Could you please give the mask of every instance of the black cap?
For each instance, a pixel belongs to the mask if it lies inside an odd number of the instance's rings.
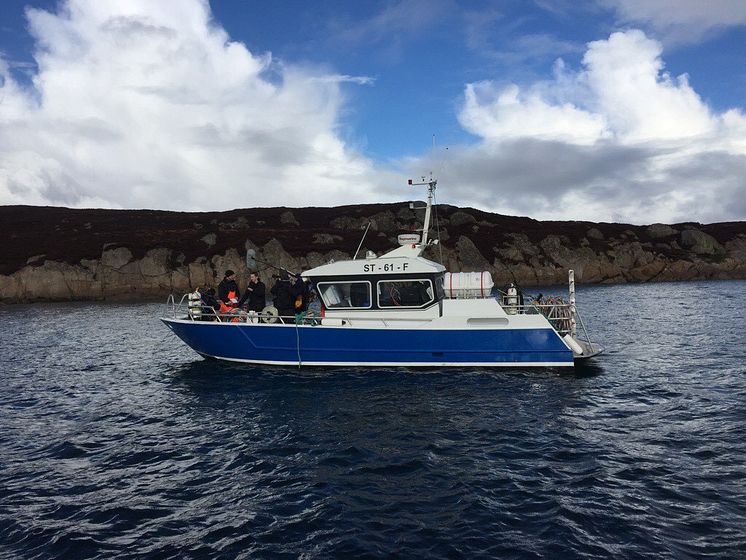
[[[228,269],[225,273],[225,277],[229,277],[235,275],[235,272],[233,270]]]

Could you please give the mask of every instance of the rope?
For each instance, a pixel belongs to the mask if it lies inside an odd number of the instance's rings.
[[[299,326],[297,320],[295,325],[296,337],[296,346],[298,361],[298,368],[300,369],[302,365],[301,355],[300,352],[299,331]]]

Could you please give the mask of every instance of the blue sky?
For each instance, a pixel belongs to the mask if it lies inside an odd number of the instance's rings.
[[[518,1],[394,0],[383,2],[230,1],[170,0],[151,2],[4,0],[0,22],[0,203],[208,210],[271,205],[330,205],[407,199],[405,178],[432,170],[438,172],[440,201],[531,217],[626,222],[746,220],[746,2],[739,0],[676,0]]]

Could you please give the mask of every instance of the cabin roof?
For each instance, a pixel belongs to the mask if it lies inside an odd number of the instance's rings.
[[[446,271],[444,266],[419,256],[384,256],[377,258],[370,258],[332,262],[303,272],[302,277],[307,278],[312,278],[336,276],[359,276],[364,277],[372,275],[400,274],[434,274]]]

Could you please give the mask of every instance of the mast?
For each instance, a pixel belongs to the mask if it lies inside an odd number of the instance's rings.
[[[431,172],[429,181],[425,181],[425,177],[422,177],[422,182],[414,183],[411,179],[407,182],[413,186],[419,186],[426,185],[428,189],[428,193],[427,202],[423,226],[423,233],[421,241],[421,246],[423,249],[427,247],[431,216],[431,212],[434,192],[437,184],[437,180],[433,178],[432,174]]]

